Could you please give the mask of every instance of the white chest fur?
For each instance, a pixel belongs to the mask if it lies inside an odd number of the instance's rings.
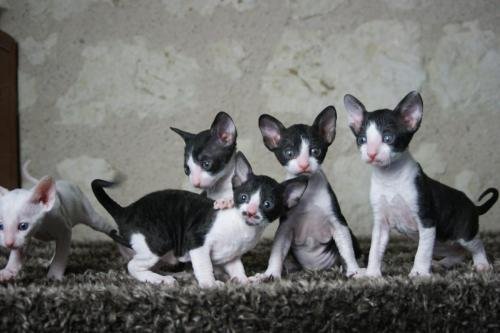
[[[245,253],[254,248],[263,233],[265,226],[250,226],[246,224],[241,214],[236,208],[218,211],[216,218],[211,229],[206,237],[205,243],[210,249],[210,256],[213,264],[220,265],[228,262],[240,257]]]
[[[403,234],[414,238],[418,236],[418,194],[415,182],[418,172],[418,166],[409,153],[386,168],[375,168],[372,174],[370,197],[373,210],[375,215],[379,220],[389,224]]]

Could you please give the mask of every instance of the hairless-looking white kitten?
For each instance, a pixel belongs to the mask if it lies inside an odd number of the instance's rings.
[[[7,281],[15,278],[22,267],[24,253],[29,238],[34,237],[40,240],[56,242],[56,250],[48,271],[48,278],[59,279],[63,277],[67,263],[70,247],[72,228],[77,224],[82,223],[97,231],[109,234],[113,231],[112,226],[108,224],[104,218],[98,215],[79,188],[65,181],[54,182],[52,178],[47,176],[38,181],[27,172],[28,161],[23,167],[23,176],[28,180],[36,184],[31,190],[17,189],[10,191],[0,186],[0,244],[10,250],[8,262],[5,268],[0,271],[0,281]]]
[[[498,198],[498,190],[489,187],[479,198],[480,201],[486,194],[493,194],[483,205],[477,206],[462,192],[447,186],[427,176],[408,150],[408,146],[414,134],[419,128],[423,114],[423,104],[420,94],[414,91],[403,98],[394,110],[385,109],[368,112],[360,101],[350,95],[344,96],[344,103],[349,115],[349,125],[356,138],[362,160],[373,166],[370,195],[374,216],[374,221],[369,259],[366,275],[372,277],[380,277],[382,260],[388,242],[390,229],[395,228],[402,234],[418,241],[418,246],[410,276],[430,276],[433,255],[442,258],[438,263],[445,268],[458,264],[463,260],[467,251],[471,253],[476,270],[481,271],[491,269],[478,230],[478,217],[488,211]]]

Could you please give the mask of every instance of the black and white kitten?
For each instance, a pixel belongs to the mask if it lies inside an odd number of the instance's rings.
[[[231,181],[234,171],[235,164],[236,144],[237,133],[235,125],[231,117],[226,112],[219,112],[216,116],[210,128],[195,134],[190,133],[174,128],[170,128],[175,132],[181,136],[185,141],[184,164],[184,170],[192,185],[197,188],[203,189],[208,197],[215,200],[232,198],[232,190]]]
[[[270,278],[280,278],[285,258],[291,247],[293,255],[302,268],[316,270],[329,268],[339,262],[339,252],[346,265],[348,277],[357,274],[360,269],[356,260],[361,255],[357,240],[350,230],[342,213],[337,199],[321,167],[329,146],[334,141],[336,130],[336,110],[332,105],[322,111],[316,118],[312,126],[301,124],[293,125],[287,128],[277,119],[269,115],[262,115],[259,119],[259,125],[265,146],[274,153],[279,162],[284,166],[287,172],[287,179],[301,175],[306,175],[309,180],[309,184],[299,204],[282,217],[274,241],[267,270],[262,274],[255,275],[251,280],[260,281]]]
[[[191,261],[196,279],[201,287],[212,287],[222,283],[214,279],[213,265],[222,266],[232,279],[241,283],[246,283],[247,279],[241,259],[242,255],[253,248],[260,238],[266,226],[297,204],[307,185],[307,178],[300,177],[279,183],[267,176],[254,175],[248,162],[241,152],[235,157],[236,169],[232,179],[235,207],[230,209],[218,210],[213,209],[213,200],[202,195],[180,190],[167,190],[151,193],[126,207],[121,207],[104,192],[103,187],[108,187],[113,184],[102,180],[94,180],[91,185],[97,199],[116,221],[120,235],[115,234],[111,236],[119,243],[130,247],[134,251],[132,259],[128,262],[128,271],[135,278],[143,282],[173,284],[176,280],[171,276],[165,276],[152,272],[151,268],[161,260],[174,264],[178,261],[183,262]]]
[[[450,267],[462,261],[467,251],[471,253],[476,270],[481,271],[491,268],[478,232],[478,217],[488,211],[498,198],[498,191],[492,187],[488,189],[479,197],[480,201],[486,194],[492,194],[491,198],[480,206],[476,206],[464,193],[429,178],[408,151],[408,146],[414,134],[419,128],[423,114],[423,104],[420,94],[414,91],[403,98],[394,110],[384,109],[368,112],[360,101],[350,95],[344,96],[344,103],[349,115],[349,125],[356,138],[357,144],[361,153],[361,159],[373,166],[370,197],[374,215],[374,220],[368,266],[366,272],[367,276],[376,277],[381,276],[381,265],[384,252],[389,239],[389,230],[394,227],[403,234],[418,240],[418,247],[413,267],[409,276],[430,276],[433,255],[442,258],[439,262],[443,267]]]

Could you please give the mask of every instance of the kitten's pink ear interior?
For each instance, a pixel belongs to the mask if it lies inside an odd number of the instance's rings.
[[[284,187],[284,191],[283,196],[284,204],[288,209],[293,207],[297,205],[306,189],[308,184],[308,180],[306,176],[301,176],[286,181],[282,183]]]
[[[247,181],[249,177],[253,174],[253,172],[250,164],[242,152],[238,152],[236,156],[235,169],[234,175],[232,181],[232,185],[235,187],[242,186],[240,185]]]
[[[363,121],[365,109],[364,105],[356,98],[353,96],[348,94],[344,96],[344,105],[348,113],[348,119],[350,128],[357,134],[360,131]]]
[[[0,187],[0,196],[2,196],[6,195],[9,191],[9,190],[1,186]]]
[[[313,124],[313,126],[317,128],[321,136],[327,144],[331,144],[335,138],[336,130],[336,126],[337,114],[335,108],[332,106],[328,106],[317,116]]]
[[[265,114],[260,116],[259,121],[259,126],[263,139],[265,145],[268,149],[272,150],[278,147],[281,140],[281,133],[284,127],[280,121],[273,117]]]
[[[56,196],[56,188],[54,180],[50,177],[46,176],[41,179],[38,183],[32,190],[32,195],[30,199],[31,203],[36,204],[41,204],[44,208],[45,211],[49,211],[53,206],[55,202]]]
[[[403,122],[408,130],[413,132],[417,130],[420,125],[422,119],[423,113],[423,102],[420,94],[416,91],[412,91],[404,97],[394,110],[396,112],[400,112]]]
[[[223,112],[219,112],[216,116],[211,126],[211,131],[213,135],[217,138],[218,142],[222,143],[225,146],[229,146],[235,144],[237,134],[235,125],[231,117],[227,113]]]

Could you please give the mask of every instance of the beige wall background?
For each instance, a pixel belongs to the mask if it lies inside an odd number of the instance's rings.
[[[347,92],[359,97],[369,109],[392,107],[409,91],[416,89],[422,92],[425,106],[423,123],[411,146],[411,150],[430,176],[463,190],[474,200],[488,186],[500,186],[499,126],[500,94],[500,4],[498,0],[360,0],[276,1],[238,0],[169,0],[143,1],[121,0],[1,0],[0,28],[18,40],[20,47],[19,89],[22,160],[32,159],[31,172],[37,176],[48,174],[78,183],[94,202],[89,183],[94,177],[111,178],[119,172],[128,178],[112,195],[124,205],[151,191],[167,188],[189,188],[182,166],[183,141],[168,128],[174,126],[191,131],[207,129],[218,110],[224,110],[234,118],[239,132],[238,145],[252,163],[255,171],[282,179],[284,174],[275,158],[263,146],[257,126],[258,114],[271,113],[287,124],[311,121],[326,105],[335,104],[339,115],[337,137],[324,163],[324,168],[338,197],[345,215],[356,234],[369,235],[371,227],[371,211],[368,199],[370,169],[360,161],[353,137],[348,128],[342,97]],[[481,221],[481,230],[500,230],[498,203]],[[78,239],[97,238],[97,234],[81,226],[74,235]]]

